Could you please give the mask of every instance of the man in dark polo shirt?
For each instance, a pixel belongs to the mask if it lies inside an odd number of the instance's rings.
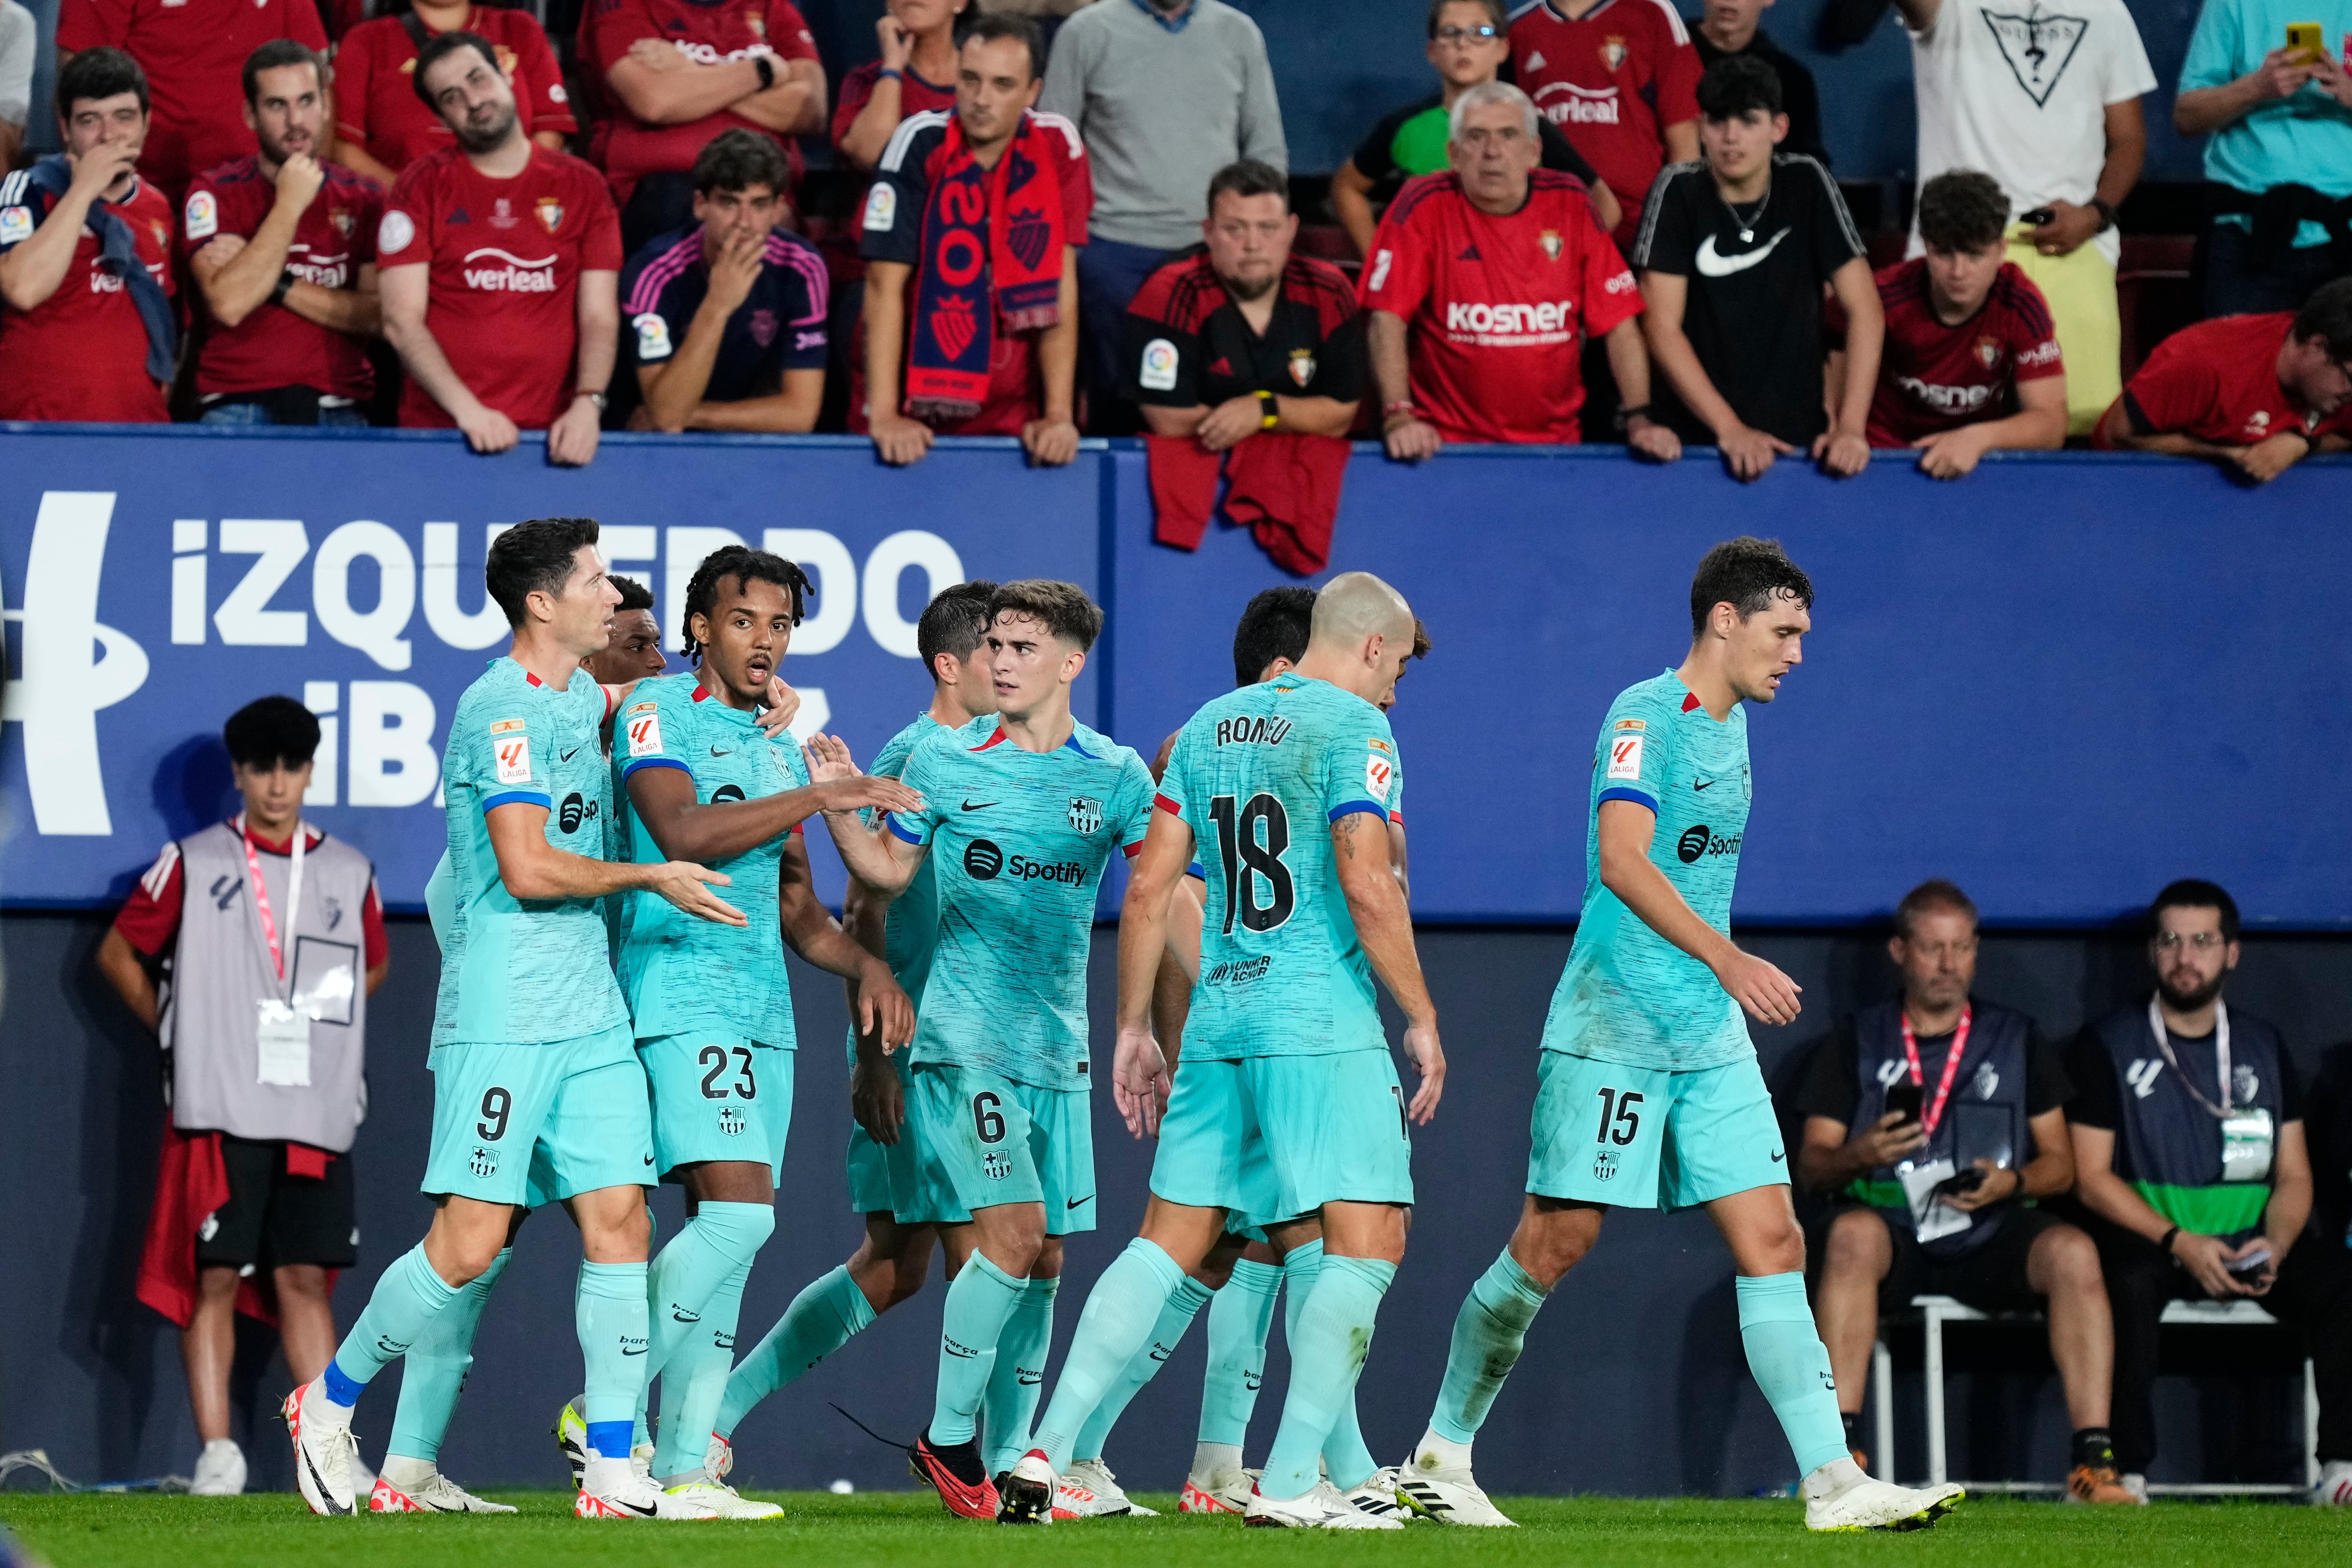
[[[2095,1247],[2084,1231],[2030,1205],[2067,1192],[2074,1169],[2063,1107],[2073,1092],[2053,1050],[2031,1018],[1971,995],[1978,953],[1977,910],[1958,887],[1938,878],[1916,887],[1898,903],[1889,952],[1903,974],[1903,994],[1845,1018],[1815,1058],[1801,1099],[1806,1119],[1797,1173],[1807,1186],[1844,1199],[1827,1225],[1815,1290],[1816,1319],[1831,1357],[1849,1445],[1853,1447],[1881,1312],[1903,1310],[1920,1293],[1949,1295],[1983,1310],[2047,1308],[2051,1352],[2061,1374],[2075,1439],[2068,1490],[2078,1501],[2127,1504],[2135,1500],[2119,1483],[2108,1439],[2111,1321]]]
[[[1333,266],[1291,253],[1298,219],[1288,208],[1286,178],[1270,165],[1245,158],[1219,171],[1210,183],[1203,243],[1179,252],[1151,273],[1127,309],[1122,352],[1122,392],[1143,407],[1161,542],[1194,549],[1205,531],[1220,468],[1230,478],[1227,515],[1256,525],[1259,540],[1280,563],[1303,574],[1319,569],[1326,559],[1347,444],[1368,381],[1364,325],[1348,279]]]
[[[2070,1108],[2080,1202],[2093,1213],[2115,1321],[2114,1440],[2124,1484],[2145,1496],[2145,1473],[2157,1452],[2152,1401],[2161,1311],[2170,1300],[2257,1300],[2266,1311],[2303,1331],[2309,1343],[2318,1405],[2317,1456],[2325,1468],[2321,1494],[2347,1495],[2352,1477],[2352,1258],[2338,1237],[2313,1237],[2306,1228],[2314,1191],[2298,1073],[2275,1026],[2228,1005],[2221,993],[2240,957],[2238,910],[2228,892],[2210,881],[2179,880],[2162,890],[2150,910],[2148,958],[2158,975],[2155,994],[2105,1017],[2079,1037],[2067,1066],[2079,1096]]]

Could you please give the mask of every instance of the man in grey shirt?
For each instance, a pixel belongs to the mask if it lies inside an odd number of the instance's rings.
[[[1250,17],[1219,0],[1099,0],[1070,16],[1055,38],[1038,110],[1076,124],[1093,166],[1095,202],[1088,244],[1078,253],[1083,368],[1093,399],[1092,425],[1100,432],[1104,416],[1135,413],[1119,397],[1118,356],[1125,309],[1144,280],[1170,252],[1198,241],[1211,178],[1223,166],[1247,157],[1286,172],[1287,154],[1274,81],[1261,31]]]

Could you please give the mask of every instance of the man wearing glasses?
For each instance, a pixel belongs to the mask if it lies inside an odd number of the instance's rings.
[[[2103,449],[2146,450],[2209,458],[2256,483],[2265,483],[2314,452],[2336,452],[2352,446],[2352,376],[2345,363],[2352,354],[2352,278],[2323,285],[2297,311],[2221,317],[2186,328],[2160,343],[2099,421],[2093,442]]]
[[[2179,880],[2163,889],[2150,910],[2149,957],[2158,975],[2155,994],[2095,1024],[2076,1042],[2067,1070],[2078,1091],[2069,1110],[2080,1199],[2094,1218],[2114,1319],[2113,1445],[2124,1486],[2143,1497],[2156,1443],[2150,1394],[2158,1365],[2159,1314],[2171,1300],[2258,1300],[2269,1313],[2303,1330],[2311,1345],[2319,1405],[2318,1454],[2326,1471],[2317,1498],[2352,1473],[2352,1257],[2337,1238],[2305,1236],[2313,1193],[2297,1073],[2275,1026],[2226,1005],[2221,993],[2240,957],[2239,912],[2229,892],[2210,881]]]
[[[1455,100],[1468,89],[1495,80],[1509,52],[1504,0],[1432,0],[1425,55],[1439,75],[1443,90],[1383,115],[1332,178],[1331,206],[1361,257],[1370,256],[1379,209],[1391,202],[1406,180],[1448,168],[1449,116]],[[1624,215],[1619,201],[1555,124],[1545,119],[1538,126],[1542,168],[1572,174],[1588,187],[1589,199],[1602,231],[1614,230]]]

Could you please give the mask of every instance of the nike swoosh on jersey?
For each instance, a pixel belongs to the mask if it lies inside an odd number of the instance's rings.
[[[1716,235],[1710,234],[1703,240],[1695,257],[1695,263],[1700,274],[1712,278],[1727,277],[1753,267],[1764,260],[1793,229],[1785,227],[1759,248],[1731,257],[1721,256],[1716,249]]]
[[[1784,1152],[1777,1151],[1771,1154],[1770,1159],[1772,1163],[1781,1163],[1785,1157]]]
[[[709,747],[710,753],[714,758],[731,754],[733,748],[721,748],[714,744]]]
[[[1712,786],[1716,780],[1707,780],[1706,781],[1695,781],[1692,786],[1695,792],[1703,791]]]
[[[999,803],[971,803],[968,799],[961,802],[961,808],[963,812],[968,812],[989,808]]]
[[[558,760],[562,762],[568,762],[577,755],[581,748],[576,745],[572,751],[562,753]]]
[[[1087,1196],[1067,1200],[1067,1208],[1074,1209],[1092,1201],[1093,1194],[1088,1194]]]

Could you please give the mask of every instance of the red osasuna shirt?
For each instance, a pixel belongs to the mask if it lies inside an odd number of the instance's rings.
[[[357,400],[367,398],[374,384],[363,341],[309,321],[289,308],[266,301],[233,328],[212,323],[205,339],[197,371],[197,390],[203,397],[305,385],[331,396]],[[328,289],[352,289],[361,268],[373,263],[384,193],[375,183],[331,163],[326,163],[326,182],[298,220],[286,266],[299,278]],[[257,157],[248,156],[208,171],[192,184],[184,207],[180,250],[184,259],[222,234],[250,239],[276,203],[276,186],[261,171]]]
[[[2063,355],[2047,305],[2037,286],[2012,263],[2002,264],[1981,307],[1958,325],[1945,325],[1935,313],[1924,257],[1882,269],[1874,277],[1885,317],[1885,353],[1867,425],[1867,439],[1874,447],[1904,447],[1926,436],[2015,413],[2017,384],[2063,374]]]
[[[0,306],[0,419],[131,423],[165,422],[169,417],[163,391],[147,374],[149,342],[142,318],[122,279],[98,267],[101,242],[85,223],[65,277],[48,299],[29,312]],[[132,190],[114,208],[131,226],[139,258],[168,294],[173,293],[171,207],[163,194],[144,177],[134,177]],[[30,238],[54,204],[25,170],[0,176],[0,254]]]
[[[872,99],[881,68],[878,59],[854,68],[841,82],[830,132],[833,144],[838,151],[855,121]],[[956,100],[953,84],[942,87],[929,82],[908,68],[900,72],[900,123],[912,115],[931,110],[952,110]],[[861,192],[852,227],[853,239],[863,237],[865,193]]]
[[[2352,403],[2326,419],[2294,405],[2277,379],[2276,358],[2293,325],[2294,312],[2221,317],[2186,327],[2161,342],[2126,386],[2118,399],[2135,434],[2179,434],[2218,445],[2252,446],[2286,430],[2299,430],[2315,440],[2325,435],[2352,436]],[[2094,444],[2106,449],[2104,416]]]
[[[545,429],[571,403],[577,337],[575,302],[582,272],[618,272],[623,258],[617,213],[600,176],[583,161],[533,145],[524,172],[508,180],[483,175],[454,144],[412,165],[387,197],[376,247],[380,270],[423,263],[431,268],[426,325],[454,370],[477,397],[526,429]],[[412,376],[404,387],[399,423],[404,426],[452,428],[454,420]]]
[[[168,843],[139,881],[112,923],[134,950],[151,958],[163,953],[175,940],[183,911],[184,871],[178,841]],[[388,960],[389,951],[378,890],[372,878],[362,912],[364,968],[375,970]],[[259,853],[284,858],[290,854],[291,840],[271,841],[256,831],[249,836]],[[313,827],[306,832],[306,853],[322,842],[325,836]]]
[[[1362,306],[1400,316],[1409,326],[1411,392],[1421,415],[1450,442],[1569,443],[1580,440],[1578,414],[1585,398],[1579,368],[1580,337],[1599,337],[1642,310],[1642,295],[1616,247],[1591,216],[1586,186],[1570,175],[1539,169],[1531,173],[1528,197],[1517,212],[1498,217],[1474,207],[1451,171],[1417,177],[1406,184],[1384,215],[1360,287]]]
[[[1667,0],[1605,0],[1572,21],[1555,9],[1552,0],[1538,0],[1514,19],[1508,36],[1515,79],[1619,198],[1623,216],[1615,238],[1629,248],[1652,185],[1664,161],[1663,127],[1698,117],[1696,87],[1703,69],[1685,23]]]
[[[578,58],[598,84],[639,39],[667,39],[695,62],[709,65],[768,54],[777,60],[780,80],[784,62],[819,58],[813,37],[799,10],[788,0],[591,0],[581,18]],[[725,128],[740,127],[773,137],[775,133],[729,109],[682,125],[654,125],[638,121],[609,87],[602,87],[590,156],[608,172],[616,199],[625,204],[638,176],[650,172],[689,170],[702,147]],[[795,185],[802,172],[798,149],[790,140],[776,138],[783,147]]]
[[[138,61],[149,79],[152,119],[139,168],[161,185],[174,204],[194,174],[258,150],[243,117],[242,68],[248,54],[266,41],[289,37],[323,52],[328,43],[315,0],[61,0],[55,39],[59,51],[77,51],[101,45],[123,48]]]
[[[416,94],[412,82],[418,49],[409,35],[405,17],[384,16],[360,23],[344,36],[335,54],[336,117],[339,134],[397,174],[428,153],[454,144],[453,133]],[[544,33],[528,11],[477,5],[463,26],[492,43],[500,69],[511,79],[518,111],[528,135],[551,131],[568,135],[577,130],[560,66]]]

